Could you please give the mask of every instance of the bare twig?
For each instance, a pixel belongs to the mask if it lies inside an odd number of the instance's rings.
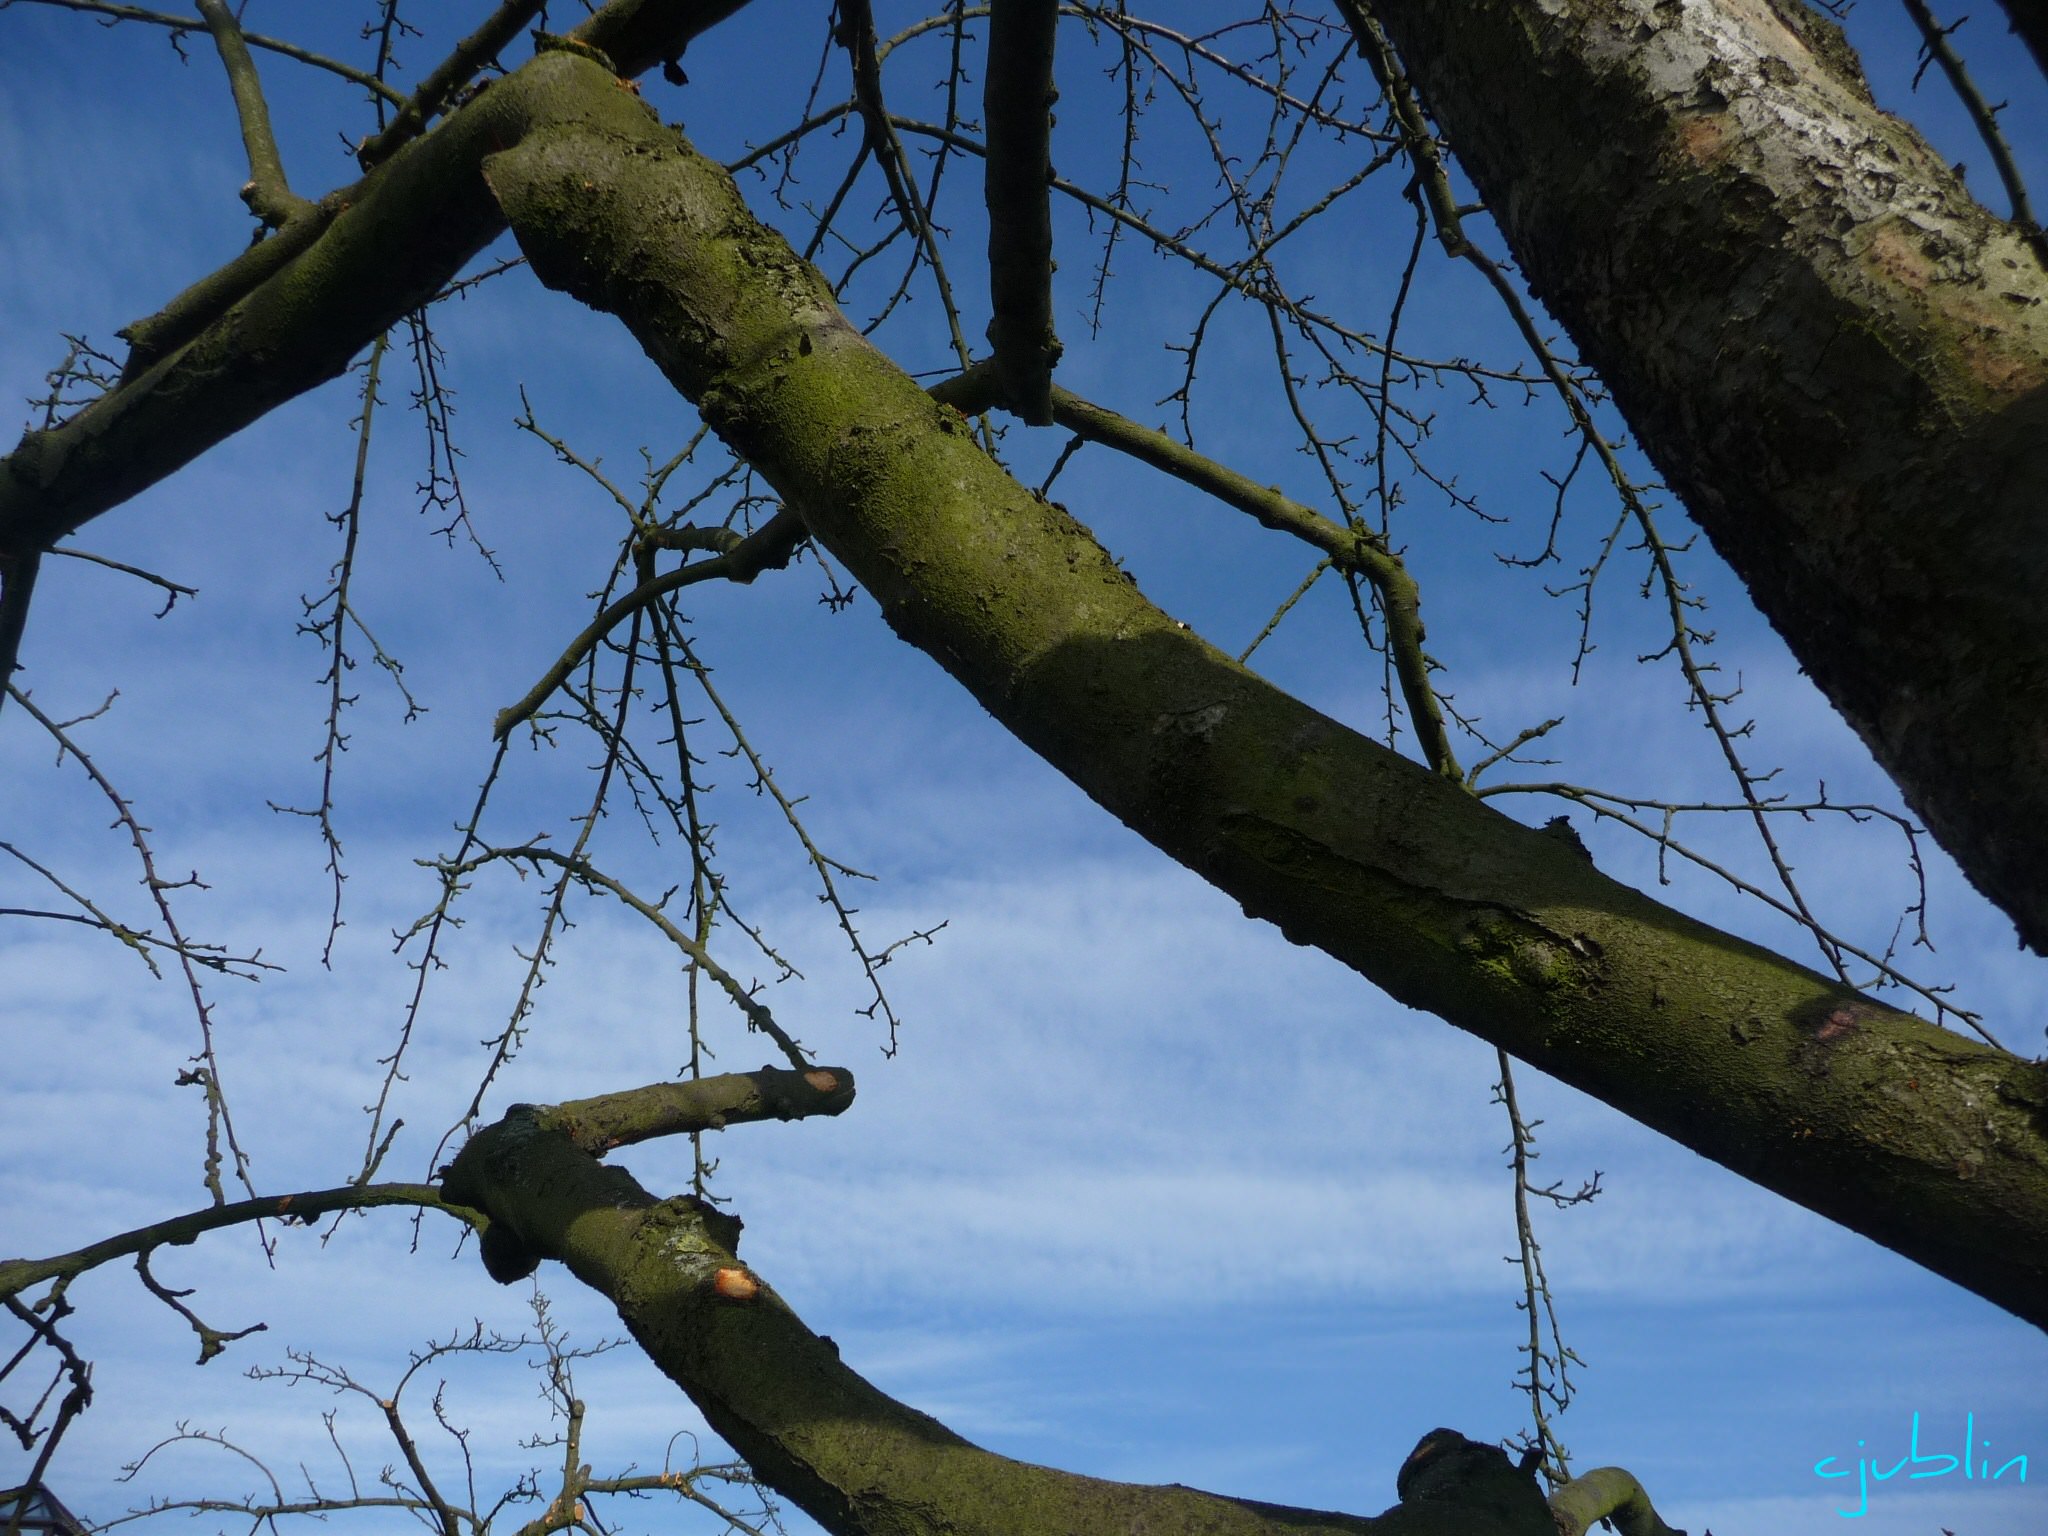
[[[1921,34],[1926,57],[1938,64],[1968,113],[1994,165],[2008,198],[2010,221],[2022,232],[2044,263],[2048,263],[2048,233],[2044,233],[2032,209],[2025,183],[2011,146],[1996,120],[2000,108],[1987,103],[1949,37],[1964,23],[1940,26],[1925,0],[1901,0]]]
[[[1528,1443],[1547,1482],[1554,1488],[1570,1480],[1568,1452],[1555,1433],[1551,1414],[1563,1414],[1574,1396],[1569,1367],[1583,1363],[1563,1342],[1553,1297],[1543,1263],[1530,1208],[1532,1195],[1562,1209],[1590,1201],[1601,1192],[1599,1170],[1573,1194],[1560,1193],[1561,1185],[1535,1186],[1530,1169],[1536,1156],[1534,1131],[1542,1122],[1525,1120],[1519,1107],[1510,1056],[1497,1048],[1498,1079],[1494,1096],[1507,1113],[1511,1134],[1508,1150],[1513,1180],[1518,1252],[1513,1260],[1521,1270],[1523,1295],[1516,1305],[1527,1314],[1527,1340],[1519,1347],[1526,1358],[1517,1381],[1528,1397],[1533,1431]]]
[[[128,802],[61,723],[48,716],[22,691],[9,685],[5,691],[58,743],[60,754],[72,757],[114,808],[117,825],[127,833],[142,868],[142,881],[157,908],[191,1000],[200,1035],[199,1049],[191,1059],[193,1066],[178,1076],[180,1084],[202,1088],[208,1108],[203,1180],[218,1204],[226,1202],[220,1176],[223,1139],[234,1164],[233,1174],[253,1196],[248,1174],[249,1160],[239,1142],[222,1084],[212,1030],[211,1008],[196,970],[199,950],[185,938],[169,901],[169,891],[199,884],[196,874],[175,881],[160,877],[147,833]]]
[[[730,542],[719,541],[719,553],[644,581],[605,608],[572,642],[519,702],[499,712],[493,724],[493,735],[503,741],[519,724],[531,718],[613,628],[671,593],[707,580],[722,579],[746,585],[764,570],[784,568],[807,535],[801,519],[785,508],[750,535],[741,536],[728,530],[704,530],[730,535]]]
[[[73,922],[105,931],[136,952],[153,976],[162,976],[150,949],[179,950],[179,941],[166,939],[121,923],[43,864],[11,843],[0,839],[0,851],[32,870],[83,910],[76,913],[17,908],[0,909],[0,914]],[[262,960],[260,952],[249,955],[229,954],[223,947],[184,942],[184,953],[196,964],[216,971],[252,979],[251,971],[280,971],[280,967]]]
[[[144,1287],[184,1319],[200,1340],[197,1364],[205,1364],[222,1352],[230,1342],[267,1329],[267,1325],[259,1322],[241,1330],[223,1331],[209,1325],[184,1303],[184,1298],[192,1294],[191,1289],[175,1290],[162,1285],[149,1270],[149,1259],[154,1248],[146,1248],[135,1255],[135,1267]]]
[[[198,589],[172,580],[154,572],[92,552],[59,545],[45,552],[51,555],[76,559],[129,575],[159,588],[166,594],[163,606],[157,613],[158,619],[168,615],[180,597],[197,597]]]
[[[423,132],[428,122],[537,15],[545,8],[546,0],[505,0],[430,73],[404,102],[392,122],[357,147],[357,161],[366,170],[383,161],[406,142]]]
[[[445,871],[450,878],[462,878],[493,862],[521,862],[558,868],[577,883],[605,891],[652,924],[725,992],[750,1026],[771,1038],[798,1072],[810,1071],[813,1064],[798,1042],[777,1024],[771,1011],[757,1000],[752,991],[721,966],[695,937],[682,931],[661,909],[661,903],[649,902],[620,882],[597,869],[585,858],[530,844],[514,847],[491,848]]]
[[[972,362],[949,277],[925,200],[919,195],[893,121],[884,103],[878,46],[870,0],[841,0],[837,39],[847,51],[852,62],[855,97],[866,131],[868,145],[884,174],[901,221],[933,275],[959,366],[964,370]]]
[[[39,1436],[43,1443],[24,1481],[32,1484],[41,1480],[68,1426],[92,1401],[91,1366],[55,1326],[72,1310],[60,1293],[34,1309],[21,1303],[13,1292],[0,1290],[0,1304],[30,1331],[31,1344],[23,1347],[0,1371],[2,1380],[28,1358],[33,1344],[39,1343],[57,1353],[59,1365],[49,1387],[24,1418],[0,1408],[0,1421],[15,1433],[24,1450],[31,1449]],[[34,1426],[56,1385],[68,1378],[70,1384],[47,1427],[39,1431]],[[18,1504],[14,1523],[18,1523],[23,1506]]]
[[[9,1299],[46,1280],[66,1281],[118,1258],[134,1256],[160,1246],[189,1244],[205,1233],[251,1222],[311,1218],[337,1211],[404,1205],[440,1210],[468,1222],[473,1213],[444,1199],[436,1187],[418,1184],[380,1184],[297,1192],[213,1205],[125,1232],[70,1252],[39,1259],[0,1259],[0,1301]]]
[[[241,34],[248,47],[276,53],[340,77],[397,106],[403,105],[405,97],[368,73],[285,40],[254,33]],[[131,21],[170,29],[175,37],[207,30],[207,23],[201,18],[152,11],[143,7],[104,0],[12,0],[16,3],[39,4],[107,17],[111,22]]]
[[[378,386],[390,336],[384,332],[372,346],[365,368],[357,421],[357,443],[349,502],[329,519],[343,531],[343,548],[330,573],[330,588],[318,599],[302,599],[303,616],[298,632],[315,637],[329,653],[323,678],[328,694],[323,745],[314,760],[322,766],[318,803],[310,809],[272,804],[272,809],[315,821],[321,837],[331,892],[328,928],[322,952],[322,965],[331,967],[333,947],[342,923],[343,849],[333,820],[335,779],[348,738],[341,729],[343,713],[356,697],[344,691],[346,676],[355,666],[348,656],[346,631],[351,612],[349,594],[355,571],[372,429],[379,401]]]

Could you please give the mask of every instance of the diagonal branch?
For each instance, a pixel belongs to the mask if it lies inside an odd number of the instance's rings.
[[[554,108],[521,71],[499,81],[415,144],[351,186],[329,195],[274,236],[190,288],[162,312],[127,329],[131,360],[121,384],[64,423],[28,434],[0,463],[0,559],[17,562],[165,477],[273,408],[337,376],[374,337],[435,295],[504,225],[475,170],[485,154],[514,142]],[[740,8],[746,0],[613,0],[573,33],[631,75],[680,53],[692,38]]]
[[[2048,265],[2048,240],[2032,208],[2025,183],[2011,146],[1997,122],[1998,108],[1987,103],[1949,37],[1961,23],[1942,28],[1924,0],[1902,0],[1922,39],[1926,57],[1937,63],[1967,111],[1995,167],[2008,198],[2010,221],[2025,234],[2044,263]]]
[[[517,36],[519,29],[545,9],[546,0],[505,0],[429,74],[400,108],[393,121],[357,147],[357,162],[367,170],[381,163],[404,144],[419,136],[450,99]]]
[[[1791,1199],[1886,1244],[2037,1324],[2048,1325],[2048,1068],[1960,1038],[1612,882],[1560,841],[1506,819],[1457,786],[1336,723],[1235,664],[1152,605],[1082,526],[1017,484],[976,445],[964,423],[870,346],[836,309],[827,282],[749,213],[726,174],[621,100],[608,100],[581,126],[491,158],[487,174],[538,277],[624,320],[651,358],[869,590],[898,635],[931,654],[1004,725],[1128,825],[1297,941],[1318,945],[1408,1004],[1433,1012]],[[600,69],[563,55],[543,61],[565,91],[619,98]],[[587,259],[597,248],[639,252],[631,273]]]
[[[12,676],[20,666],[19,654],[43,552],[36,544],[14,550],[0,548],[0,709],[12,692]]]
[[[1374,0],[1371,9],[1497,222],[1526,280],[1606,382],[1642,447],[1808,673],[1856,730],[1920,819],[2033,948],[2048,951],[2048,776],[2022,766],[2040,763],[2039,701],[2048,696],[2048,357],[2048,273],[2022,233],[1980,205],[1920,135],[1879,109],[1839,28],[1801,3],[1663,8],[1647,0],[1554,4],[1528,0]],[[1365,41],[1363,0],[1343,0],[1353,31]]]

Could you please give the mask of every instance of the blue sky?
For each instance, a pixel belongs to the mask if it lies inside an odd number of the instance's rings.
[[[996,1450],[1081,1471],[1372,1513],[1414,1439],[1439,1423],[1492,1439],[1520,1428],[1512,1221],[1490,1051],[1266,930],[1102,815],[856,604],[831,613],[808,565],[743,588],[694,588],[692,629],[719,685],[827,852],[880,877],[857,894],[871,941],[947,924],[885,972],[903,1031],[893,1060],[795,846],[734,763],[711,760],[721,853],[741,907],[806,974],[764,995],[820,1056],[862,1074],[857,1107],[835,1122],[734,1129],[717,1150],[752,1263],[871,1379]],[[150,589],[82,562],[48,561],[21,680],[62,717],[120,698],[82,737],[149,824],[166,870],[205,877],[181,913],[196,932],[284,965],[261,983],[213,986],[225,1076],[261,1190],[324,1186],[348,1175],[411,980],[389,939],[434,899],[420,859],[448,849],[488,758],[488,727],[585,621],[618,539],[618,511],[510,423],[522,407],[631,485],[642,451],[672,453],[693,417],[616,327],[515,274],[439,311],[470,505],[505,579],[414,514],[422,447],[394,358],[366,522],[357,604],[429,711],[411,724],[383,680],[359,669],[339,792],[348,921],[324,970],[327,888],[309,827],[265,808],[317,794],[321,656],[294,628],[332,560],[354,444],[347,383],[288,406],[75,540],[202,589],[160,622]],[[1548,1176],[1572,1185],[1599,1168],[1607,1193],[1540,1226],[1581,1394],[1560,1427],[1579,1464],[1636,1470],[1673,1522],[1697,1533],[2028,1536],[2048,1528],[2048,1349],[2036,1331],[1524,1069]],[[183,1420],[334,1482],[324,1409],[365,1477],[393,1456],[363,1405],[237,1374],[303,1348],[387,1391],[411,1349],[470,1327],[524,1328],[530,1302],[392,1213],[350,1224],[324,1249],[295,1231],[271,1271],[243,1236],[159,1256],[158,1271],[217,1326],[270,1325],[199,1370],[188,1330],[120,1265],[73,1288],[98,1396],[50,1474],[68,1503],[105,1520],[152,1494],[241,1491],[245,1465],[188,1445],[121,1486],[115,1474]],[[238,140],[209,48],[182,67],[160,34],[17,5],[0,22],[0,390],[24,400],[76,331],[101,344],[245,241]],[[1494,555],[1540,546],[1563,444],[1554,411],[1474,408],[1454,381],[1404,397],[1435,417],[1430,460],[1509,522],[1483,524],[1417,484],[1398,520],[1457,707],[1502,735],[1561,713],[1549,776],[1678,796],[1727,794],[1671,673],[1637,664],[1658,622],[1625,556],[1600,594],[1585,674],[1570,685],[1576,613],[1542,590],[1571,579],[1613,517],[1594,489],[1573,492],[1562,566],[1515,572]],[[50,1252],[201,1203],[198,1103],[169,1082],[193,1048],[190,1008],[114,944],[54,923],[0,924],[11,1104],[0,1126],[0,1252]],[[487,1102],[558,1099],[672,1076],[682,1057],[675,956],[615,911],[579,903],[526,1045]],[[1312,562],[1233,515],[1090,450],[1056,489],[1166,607],[1235,650]],[[418,1177],[482,1071],[477,1042],[502,1028],[538,918],[535,885],[481,879],[413,1050],[390,1177]],[[1087,334],[1088,229],[1062,214],[1059,312],[1071,388],[1161,423],[1201,287],[1127,246],[1102,334]],[[1792,792],[1883,798],[1884,782],[1703,549],[1687,557],[1756,745]],[[647,91],[709,151],[728,157],[790,119],[809,79],[818,8],[765,0],[691,51],[689,88]],[[131,858],[84,781],[13,708],[0,715],[1,835],[140,922]],[[1271,355],[1250,316],[1224,307],[1208,333],[1192,420],[1207,451],[1327,507],[1274,402]],[[1938,955],[1914,960],[2026,1053],[2039,1051],[2040,978],[1937,855],[1929,860]],[[1296,288],[1371,327],[1409,235],[1395,180],[1289,247]],[[1907,889],[1895,837],[1823,825],[1788,832],[1810,898],[1841,931],[1882,949]],[[1366,729],[1378,718],[1380,673],[1331,593],[1317,592],[1259,654],[1270,676]],[[580,1367],[597,1470],[658,1466],[695,1414],[641,1358],[624,1349]],[[1924,1437],[2033,1457],[2032,1480],[1881,1489],[1851,1525],[1815,1461],[1901,1455],[1916,1412]],[[528,1370],[503,1360],[449,1370],[451,1419],[471,1427],[480,1484],[549,1459],[520,1443],[547,1423]],[[315,194],[348,175],[334,133],[364,126],[342,88],[265,60],[295,186]],[[1419,352],[1520,361],[1468,273],[1425,259],[1405,333]],[[589,781],[586,749],[517,749],[494,826],[507,841],[565,827]],[[1099,59],[1063,53],[1058,167],[1092,176],[1107,145]],[[1212,178],[1164,102],[1144,148],[1159,207],[1185,218]],[[1987,87],[2038,169],[2041,86],[1985,15]],[[364,57],[338,5],[255,0],[246,24]],[[601,860],[658,892],[679,866],[617,815],[601,830]],[[1680,874],[1669,900],[1800,954],[1771,916]],[[975,175],[954,167],[955,271],[977,335]],[[909,367],[942,366],[928,290],[881,337]],[[543,1269],[558,1320],[585,1343],[616,1330],[601,1303]],[[1875,9],[1859,39],[1895,103],[1911,65]],[[1653,883],[1652,856],[1578,818],[1603,869]],[[891,60],[892,101],[931,114],[931,51]],[[687,1182],[687,1149],[653,1146],[626,1160],[657,1191]],[[1915,101],[1948,157],[1982,165],[1930,84]],[[844,140],[820,144],[791,203],[829,197]],[[711,1037],[724,1067],[767,1059],[726,1015]],[[14,865],[0,866],[0,907],[53,903]],[[1212,103],[1230,132],[1255,135],[1263,119],[1218,84]],[[1300,200],[1351,151],[1303,150]],[[1034,482],[1061,442],[1005,441]],[[1736,828],[1705,827],[1699,841],[1756,867]],[[606,1512],[634,1529],[674,1518],[650,1504]],[[1219,22],[1238,8],[1205,2],[1175,13]]]

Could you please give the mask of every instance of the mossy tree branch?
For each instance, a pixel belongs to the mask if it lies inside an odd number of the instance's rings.
[[[1601,1467],[1586,1473],[1553,1492],[1549,1501],[1560,1536],[1583,1536],[1604,1520],[1622,1536],[1686,1536],[1667,1525],[1634,1475],[1619,1467]]]
[[[542,11],[546,0],[505,0],[434,69],[404,102],[391,122],[357,147],[357,162],[367,170],[381,163],[405,143],[419,136],[428,124],[470,80],[518,35],[518,31]]]
[[[1081,438],[1112,448],[1163,472],[1248,515],[1267,528],[1289,534],[1322,551],[1336,568],[1364,576],[1378,595],[1385,617],[1389,649],[1405,704],[1426,760],[1452,780],[1462,780],[1429,675],[1419,588],[1402,559],[1369,529],[1341,524],[1166,435],[1047,382],[1052,421]],[[1007,404],[1005,388],[991,363],[983,363],[931,389],[934,398],[967,414]]]
[[[1277,1507],[1176,1486],[1152,1487],[1110,1482],[1011,1460],[983,1449],[879,1390],[842,1362],[836,1344],[812,1331],[767,1283],[737,1257],[738,1223],[693,1198],[657,1199],[623,1170],[599,1164],[541,1112],[521,1107],[470,1140],[446,1175],[445,1197],[486,1211],[493,1229],[528,1260],[559,1259],[582,1281],[614,1301],[633,1338],[759,1476],[837,1536],[888,1536],[940,1527],[959,1536],[1053,1536],[1063,1532],[1153,1529],[1197,1536],[1555,1536],[1550,1516],[1532,1482],[1521,1504],[1503,1509],[1496,1486],[1437,1488],[1376,1518]],[[523,1278],[531,1262],[490,1271],[500,1279]]]
[[[1127,824],[1295,939],[1327,950],[1408,1004],[1435,1012],[1766,1186],[1888,1245],[2036,1323],[2048,1325],[2048,1069],[1960,1039],[1608,880],[1575,852],[1271,687],[1153,607],[1079,523],[1016,484],[972,440],[966,426],[869,345],[836,309],[826,282],[746,210],[729,178],[582,60],[540,60],[566,96],[579,86],[591,105],[489,160],[485,171],[539,277],[624,321],[668,377],[873,594],[896,632],[940,661],[998,719]],[[635,253],[615,268],[586,261],[592,248]]]

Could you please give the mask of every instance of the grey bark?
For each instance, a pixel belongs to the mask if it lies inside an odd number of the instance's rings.
[[[1877,110],[1840,31],[1795,0],[1383,0],[1373,6],[1530,282],[1607,383],[1643,447],[1812,677],[1868,745],[1936,837],[2035,951],[2048,953],[2048,404],[2048,276],[2023,237],[1977,203],[1911,128]]]

